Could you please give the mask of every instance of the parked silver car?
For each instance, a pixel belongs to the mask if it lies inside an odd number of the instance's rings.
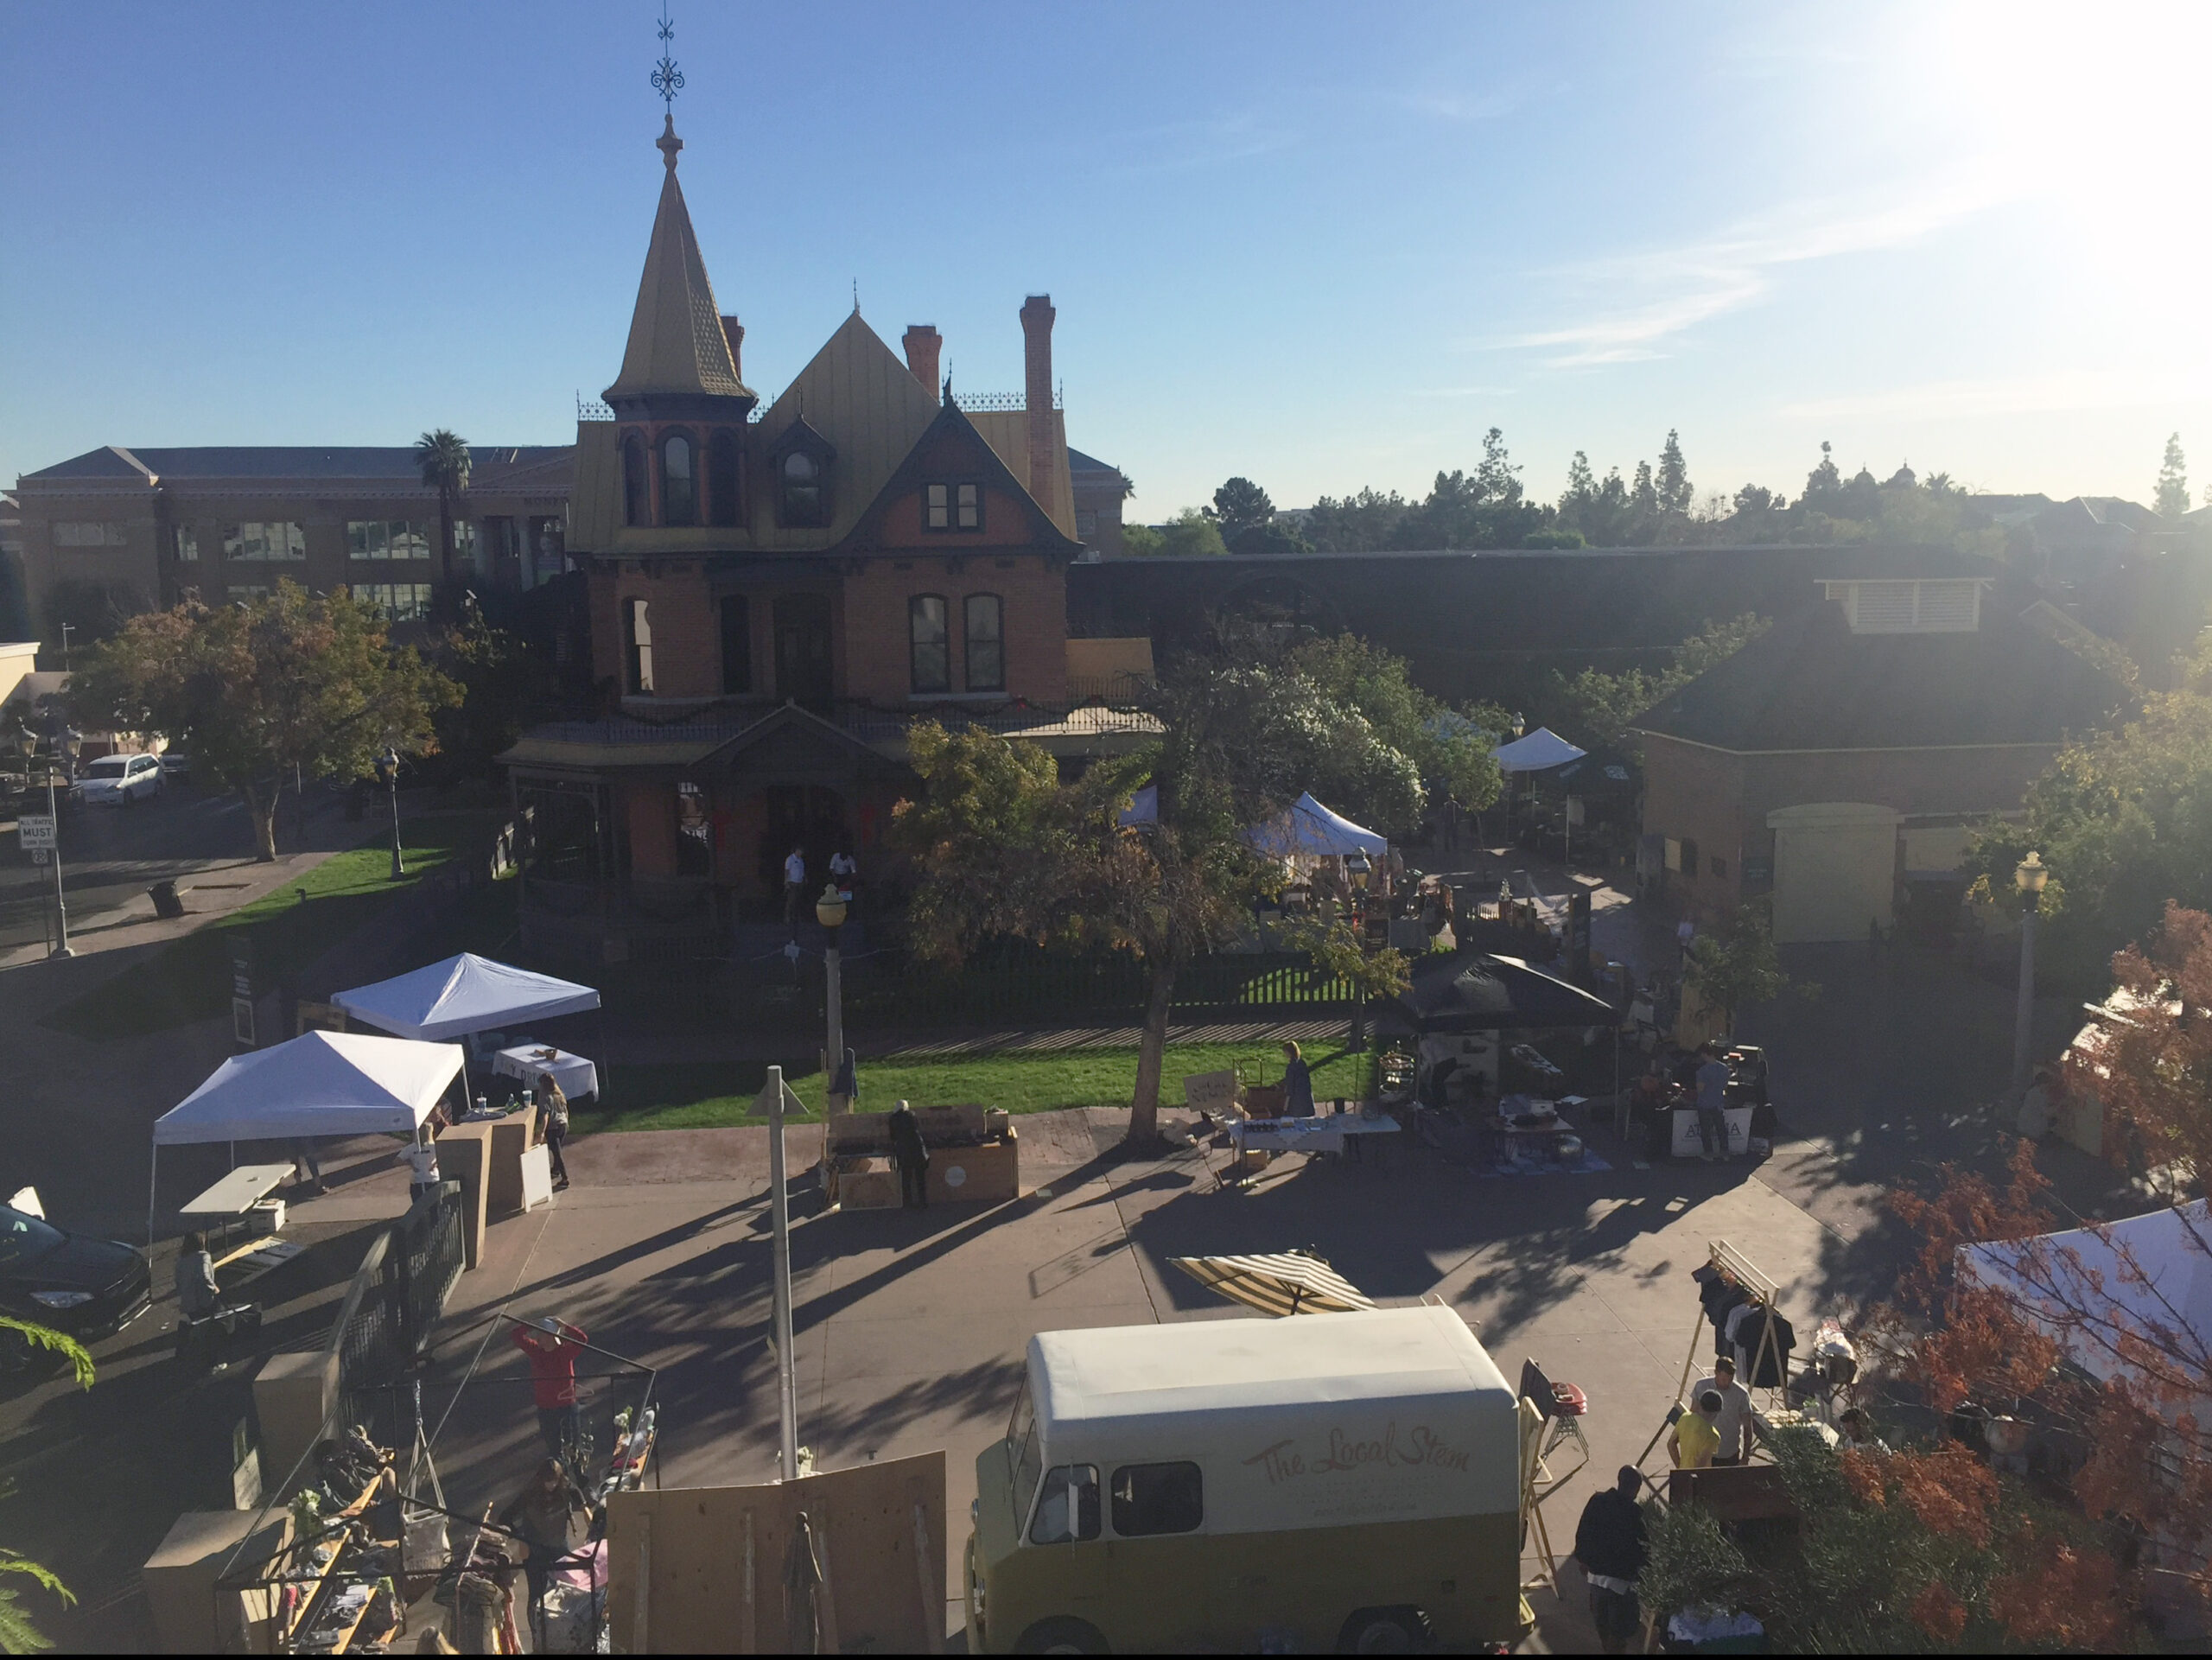
[[[128,805],[161,793],[163,783],[161,759],[154,754],[114,754],[99,758],[86,766],[72,791],[73,798],[82,805]]]

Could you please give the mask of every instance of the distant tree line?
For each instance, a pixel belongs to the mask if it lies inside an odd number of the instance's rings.
[[[1669,430],[1656,461],[1639,461],[1626,478],[1617,466],[1599,476],[1586,451],[1575,451],[1561,494],[1548,504],[1529,497],[1499,428],[1484,435],[1482,460],[1472,470],[1439,471],[1425,498],[1366,488],[1345,497],[1323,496],[1306,510],[1278,510],[1264,488],[1242,475],[1225,481],[1207,507],[1185,509],[1166,525],[1127,527],[1124,546],[1137,556],[1251,555],[1448,549],[1601,547],[1901,541],[1942,544],[1997,557],[2005,550],[2005,533],[1947,472],[1920,477],[1908,463],[1881,480],[1865,466],[1847,478],[1827,442],[1797,496],[1754,482],[1698,497],[1677,430]],[[2177,434],[2168,441],[2155,492],[2158,512],[2171,518],[2189,509],[2185,463]]]

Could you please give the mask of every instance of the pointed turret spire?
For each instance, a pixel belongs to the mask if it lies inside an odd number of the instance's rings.
[[[753,398],[739,377],[677,177],[677,158],[683,143],[675,132],[671,114],[658,141],[666,171],[620,372],[604,395],[610,400],[659,392]]]

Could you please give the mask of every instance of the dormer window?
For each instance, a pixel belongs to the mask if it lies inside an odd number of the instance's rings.
[[[981,487],[974,482],[946,482],[926,484],[924,497],[924,529],[933,531],[974,531],[982,529]]]
[[[1828,598],[1840,604],[1852,632],[1858,634],[1973,633],[1978,628],[1981,580],[1976,579],[1829,580],[1824,583]]]
[[[689,526],[697,522],[697,495],[693,442],[688,436],[679,433],[667,435],[661,442],[663,524],[671,526]]]
[[[835,453],[827,440],[799,417],[784,430],[770,454],[777,489],[778,522],[783,528],[817,528],[828,525],[832,517],[829,469]]]

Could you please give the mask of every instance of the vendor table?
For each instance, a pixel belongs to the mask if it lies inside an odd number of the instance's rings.
[[[544,1057],[550,1045],[524,1044],[497,1052],[493,1061],[493,1071],[535,1088],[539,1075],[550,1072],[565,1097],[572,1102],[597,1094],[598,1080],[594,1064],[589,1059],[553,1049],[550,1059]]]
[[[186,1204],[181,1212],[188,1218],[209,1218],[223,1231],[226,1244],[229,1231],[251,1213],[254,1207],[295,1173],[295,1164],[289,1162],[242,1166],[235,1168]],[[257,1242],[231,1255],[245,1255],[259,1247]],[[214,1262],[219,1268],[231,1259],[227,1255]]]
[[[1678,1160],[1701,1156],[1703,1149],[1694,1108],[1676,1108],[1672,1110],[1671,1155]],[[1745,1106],[1724,1108],[1727,1135],[1727,1153],[1732,1156],[1747,1153],[1752,1107]]]
[[[1259,1120],[1230,1120],[1228,1128],[1237,1153],[1252,1151],[1344,1154],[1349,1147],[1357,1157],[1359,1150],[1352,1144],[1357,1138],[1399,1134],[1402,1129],[1395,1118],[1384,1114],[1371,1117],[1361,1113],[1350,1112],[1306,1117]]]

